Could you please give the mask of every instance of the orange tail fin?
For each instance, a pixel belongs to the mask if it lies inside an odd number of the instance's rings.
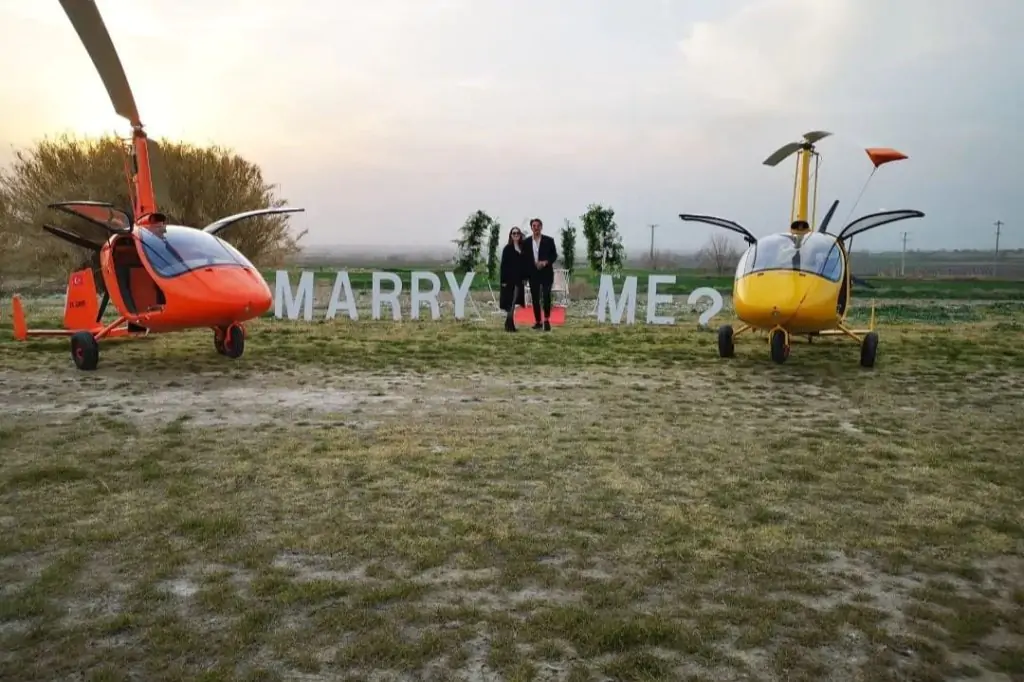
[[[93,272],[89,267],[72,273],[69,278],[64,315],[64,327],[69,330],[91,330],[97,326],[97,318],[99,314],[99,305]]]
[[[16,340],[23,341],[27,339],[27,326],[23,307],[19,296],[15,294],[12,298],[13,335]]]

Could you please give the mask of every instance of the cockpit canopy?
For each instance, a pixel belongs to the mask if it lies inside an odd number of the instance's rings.
[[[834,282],[840,281],[844,273],[840,247],[832,235],[816,232],[801,235],[787,234],[774,234],[760,239],[741,256],[736,272],[736,278],[753,273],[774,270],[799,271],[818,275]]]
[[[219,237],[194,228],[170,225],[151,228],[140,228],[138,231],[147,260],[159,276],[167,278],[177,276],[194,270],[208,267],[230,265],[255,269],[252,263],[236,249]]]

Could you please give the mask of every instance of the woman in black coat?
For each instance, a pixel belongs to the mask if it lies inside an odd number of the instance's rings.
[[[527,278],[527,267],[526,255],[523,251],[522,232],[518,227],[513,227],[510,232],[508,242],[502,252],[500,266],[500,284],[499,307],[507,313],[505,324],[506,331],[515,332],[516,328],[514,322],[514,312],[516,306],[525,306],[525,286],[524,282]]]

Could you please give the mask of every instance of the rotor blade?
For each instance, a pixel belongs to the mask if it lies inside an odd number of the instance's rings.
[[[834,214],[840,200],[836,199],[823,219],[823,220],[818,229],[818,232],[824,233],[830,221]]]
[[[803,137],[806,142],[810,144],[813,144],[820,140],[832,135],[832,133],[825,131],[810,131],[812,132],[805,133]]]
[[[170,193],[170,182],[161,148],[157,142],[147,137],[146,139],[151,178],[156,203],[159,210],[166,214],[173,208]]]
[[[239,221],[253,217],[275,214],[298,212],[304,212],[304,208],[279,207],[253,210],[236,214],[222,218],[204,227],[202,231],[215,235],[229,226]]]
[[[141,125],[135,101],[121,63],[109,34],[94,0],[60,0],[62,6],[89,54],[111,99],[116,113],[129,120],[133,127]]]
[[[803,146],[803,144],[798,142],[791,142],[781,147],[763,161],[764,165],[773,167],[777,165],[786,158],[800,150]]]

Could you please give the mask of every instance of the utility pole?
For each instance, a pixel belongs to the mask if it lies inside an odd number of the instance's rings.
[[[997,220],[994,224],[996,228],[996,232],[995,253],[993,267],[993,277],[995,277],[997,273],[999,250],[999,245],[1001,228],[1004,224],[1001,220]]]
[[[655,228],[659,226],[656,224],[648,224],[651,231],[650,252],[649,256],[651,264],[652,269],[656,269],[655,255],[654,246],[654,234]]]
[[[905,277],[905,262],[906,246],[907,242],[908,232],[904,231],[902,234],[902,245],[901,258],[900,273],[900,277]]]

